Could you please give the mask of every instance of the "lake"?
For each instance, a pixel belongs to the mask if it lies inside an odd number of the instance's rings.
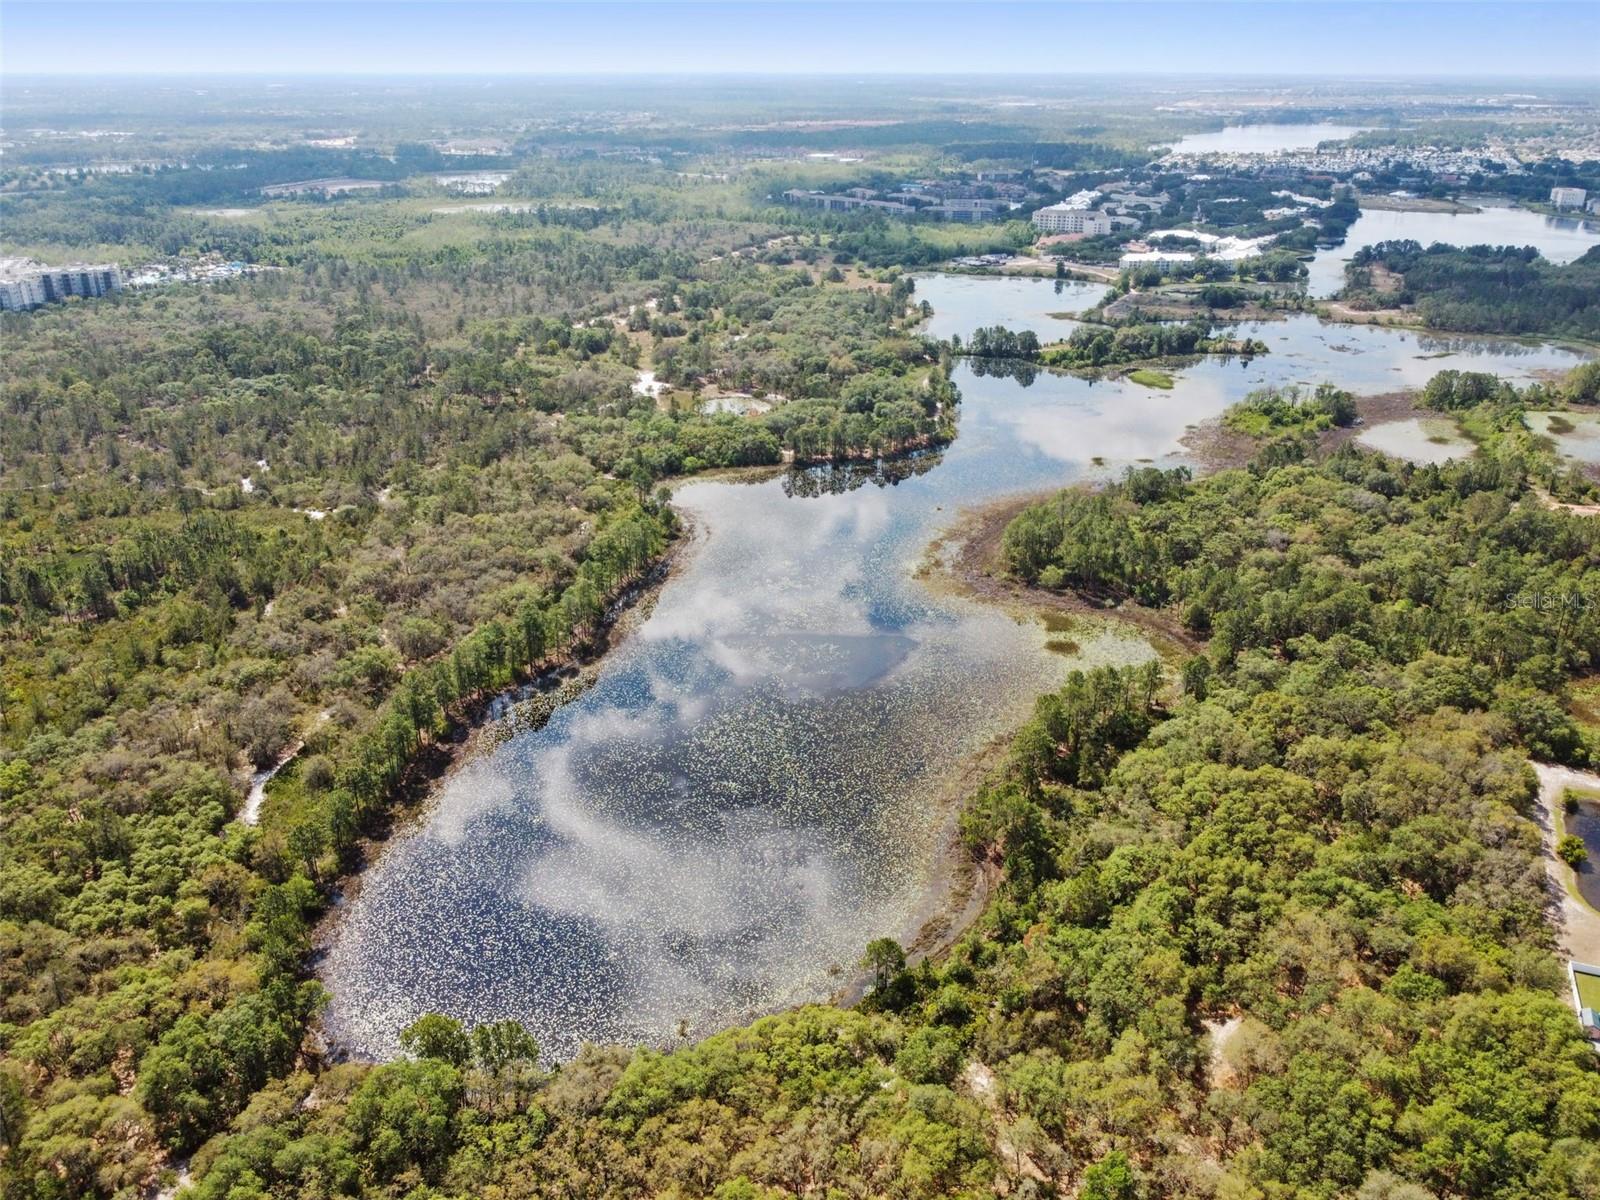
[[[1370,128],[1318,123],[1314,124],[1249,124],[1228,126],[1219,131],[1187,135],[1177,141],[1170,151],[1175,154],[1262,154],[1311,149],[1326,141],[1343,141]]]
[[[983,275],[920,276],[914,300],[932,299],[926,290],[931,280],[937,295],[933,314],[923,329],[928,336],[945,340],[955,334],[965,338],[976,328],[997,324],[1015,331],[1033,330],[1043,344],[1068,337],[1080,323],[1059,315],[1066,312],[1077,313],[1096,305],[1110,290],[1107,284],[1058,279],[1016,276],[1000,279]]]
[[[1374,327],[1323,326],[1307,316],[1249,326],[1274,352],[1250,362],[1208,358],[1181,372],[1172,391],[1030,371],[1022,379],[956,368],[963,397],[958,438],[945,452],[882,468],[688,480],[674,494],[694,536],[652,607],[607,653],[593,686],[536,731],[514,732],[468,759],[438,787],[431,807],[382,851],[336,919],[320,972],[333,994],[326,1021],[336,1043],[357,1055],[392,1056],[400,1029],[426,1010],[473,1022],[518,1017],[556,1060],[569,1058],[583,1040],[664,1043],[832,993],[846,981],[871,937],[909,937],[920,922],[950,826],[952,781],[977,752],[1028,717],[1036,695],[1057,685],[1074,665],[1146,661],[1153,651],[1133,633],[1083,621],[1070,635],[1078,655],[1049,653],[1042,626],[932,590],[915,576],[930,543],[966,506],[1119,473],[1133,462],[1181,463],[1183,434],[1259,385],[1337,380],[1360,392],[1418,385],[1443,367],[1494,370],[1515,378],[1579,361],[1572,352],[1477,339],[1444,340]],[[968,327],[1039,316],[1059,300],[1049,280],[921,276],[914,296]]]
[[[1378,210],[1363,210],[1340,246],[1318,251],[1309,265],[1308,289],[1313,297],[1329,297],[1344,287],[1344,266],[1358,250],[1384,241],[1411,239],[1425,246],[1438,242],[1458,246],[1485,244],[1498,245],[1535,246],[1545,258],[1557,263],[1569,263],[1600,243],[1600,221],[1554,216],[1506,206],[1485,206],[1480,212],[1459,214]]]

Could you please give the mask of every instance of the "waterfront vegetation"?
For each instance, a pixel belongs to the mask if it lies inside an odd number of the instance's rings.
[[[1581,611],[1560,622],[1505,603],[1506,594],[1594,587],[1600,553],[1591,524],[1529,501],[1526,463],[1511,446],[1495,460],[1420,469],[1346,447],[1327,460],[1190,480],[1186,472],[1141,468],[1102,493],[1072,493],[1022,514],[1005,534],[1006,563],[1023,578],[1172,607],[1208,648],[1184,664],[1176,691],[1156,668],[1094,670],[1047,697],[963,818],[964,841],[1001,881],[984,917],[942,960],[908,969],[885,947],[871,954],[876,986],[854,1011],[808,1006],[670,1053],[595,1048],[550,1076],[512,1030],[498,1058],[437,1017],[407,1036],[415,1061],[289,1075],[260,1093],[234,1131],[203,1150],[201,1195],[442,1193],[535,1196],[636,1193],[986,1195],[997,1179],[1117,1195],[1432,1195],[1585,1197],[1600,1160],[1600,1073],[1559,993],[1565,982],[1550,952],[1527,753],[1581,763],[1593,752],[1559,702],[1565,674],[1600,648],[1600,625]]]
[[[1216,307],[1225,307],[1235,300],[1238,290],[1230,284],[1293,282],[1303,278],[1307,271],[1294,252],[1287,250],[1275,250],[1238,261],[1205,257],[1203,243],[1183,236],[1175,236],[1162,241],[1167,249],[1196,251],[1200,256],[1193,261],[1177,264],[1151,264],[1129,267],[1119,275],[1117,285],[1120,291],[1157,287],[1164,283],[1179,281],[1203,284],[1213,299],[1221,301]]]
[[[1430,328],[1466,332],[1600,339],[1600,248],[1592,249],[1574,261],[1560,266],[1543,259],[1533,247],[1488,246],[1454,247],[1439,243],[1425,248],[1415,241],[1397,241],[1361,248],[1348,264],[1345,299],[1355,309],[1378,309],[1409,304]]]
[[[1257,437],[1284,434],[1316,433],[1336,427],[1347,427],[1355,421],[1357,414],[1355,397],[1329,384],[1322,384],[1311,390],[1267,388],[1253,392],[1228,410],[1223,419],[1224,426]]]
[[[1150,368],[1139,368],[1129,372],[1127,377],[1132,381],[1142,386],[1171,391],[1175,383],[1174,377],[1166,372]]]
[[[1045,348],[1038,357],[1045,365],[1075,369],[1096,368],[1147,361],[1211,354],[1251,357],[1268,352],[1268,347],[1259,340],[1212,336],[1211,325],[1204,320],[1182,323],[1135,323],[1116,326],[1086,325],[1074,331],[1065,341]]]
[[[1083,324],[1062,341],[1043,345],[1032,330],[1014,331],[1001,326],[980,327],[964,342],[954,337],[950,344],[951,352],[981,359],[1017,360],[1066,369],[1088,370],[1212,354],[1251,357],[1268,352],[1266,344],[1256,339],[1214,337],[1208,321],[1178,322],[1136,322],[1121,324]]]

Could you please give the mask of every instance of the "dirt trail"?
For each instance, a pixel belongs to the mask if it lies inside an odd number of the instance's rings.
[[[1544,488],[1535,486],[1532,490],[1544,506],[1553,511],[1558,511],[1580,516],[1595,516],[1600,515],[1600,504],[1580,504],[1557,501]]]
[[[1019,256],[998,267],[999,274],[1026,274],[1038,272],[1045,272],[1053,277],[1057,261],[1055,257]],[[1080,263],[1062,260],[1064,268],[1070,277],[1074,276],[1098,282],[1115,283],[1120,275],[1120,268]]]
[[[1018,1148],[1007,1134],[1005,1116],[999,1097],[996,1077],[991,1069],[978,1059],[971,1059],[963,1070],[962,1079],[972,1096],[988,1111],[994,1132],[994,1143],[997,1154],[1010,1172],[1017,1176],[1043,1182],[1048,1180],[1048,1175],[1026,1151]]]
[[[1556,916],[1558,943],[1566,957],[1588,964],[1600,964],[1600,913],[1575,896],[1569,888],[1571,871],[1555,854],[1556,832],[1556,813],[1566,788],[1579,788],[1600,794],[1600,775],[1542,763],[1532,763],[1539,780],[1537,820],[1543,837],[1551,907]]]
[[[1227,1047],[1242,1027],[1242,1016],[1234,1015],[1224,1019],[1216,1019],[1203,1022],[1203,1026],[1210,1038],[1208,1066],[1208,1078],[1210,1086],[1214,1089],[1232,1085],[1233,1073],[1226,1060]]]

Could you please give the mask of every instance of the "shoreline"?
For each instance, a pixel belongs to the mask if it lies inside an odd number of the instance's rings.
[[[1358,441],[1364,433],[1384,424],[1417,418],[1443,418],[1452,415],[1422,406],[1415,391],[1401,390],[1354,397],[1360,423],[1320,431],[1316,436],[1317,454],[1324,455],[1351,441]],[[1181,439],[1181,444],[1192,454],[1198,466],[1197,477],[1248,466],[1262,443],[1247,434],[1228,428],[1220,415],[1195,424]],[[1371,446],[1362,445],[1361,449],[1382,453]]]
[[[309,976],[321,979],[320,968],[349,903],[360,896],[365,877],[400,840],[418,833],[438,807],[445,784],[469,759],[509,738],[542,728],[562,706],[580,697],[593,683],[610,650],[623,643],[652,612],[657,598],[683,559],[701,540],[703,531],[680,511],[680,532],[655,564],[611,602],[596,633],[564,661],[546,667],[530,679],[475,699],[469,710],[458,719],[455,734],[429,743],[415,758],[370,828],[363,830],[352,848],[353,861],[329,882],[325,909],[312,927],[306,965]],[[318,1017],[315,1023],[323,1057],[335,1061],[367,1061],[342,1050]]]
[[[651,612],[656,595],[708,532],[677,509],[681,530],[655,565],[613,602],[599,631],[567,662],[546,669],[537,678],[477,699],[457,734],[426,746],[378,819],[378,827],[358,839],[354,864],[331,884],[329,907],[315,925],[308,967],[313,978],[336,934],[346,905],[359,896],[364,876],[398,838],[414,834],[434,811],[449,777],[474,755],[493,749],[500,739],[541,727],[563,705],[591,686],[610,649],[621,643]],[[1103,602],[1071,592],[1049,592],[1007,579],[997,567],[1003,530],[1022,508],[1061,491],[1055,488],[1003,497],[963,510],[930,542],[912,576],[931,590],[1008,611],[1021,620],[1098,620],[1140,635],[1168,667],[1204,649],[1205,642],[1184,629],[1176,615],[1127,602]],[[1002,878],[992,854],[973,854],[961,841],[959,820],[984,782],[1001,765],[1015,735],[1015,728],[994,734],[983,748],[948,765],[929,794],[938,821],[926,883],[899,935],[911,963],[942,957],[982,920]],[[1209,474],[1247,462],[1255,450],[1253,439],[1224,430],[1215,419],[1192,428],[1180,441],[1196,458],[1197,475]],[[1365,426],[1418,412],[1410,393],[1388,393],[1359,399],[1364,424],[1327,433],[1322,443],[1325,450],[1358,436]],[[807,467],[775,464],[703,472],[674,481],[674,488],[705,481],[757,482]],[[850,1006],[866,995],[867,975],[852,963],[824,1002]],[[353,1056],[319,1024],[324,1056],[345,1061]],[[868,465],[864,459],[806,465],[859,470]],[[925,450],[873,460],[880,464],[919,459]],[[742,1021],[798,1007],[788,1003],[745,1015]],[[534,713],[519,712],[535,701]]]
[[[1458,330],[1426,326],[1411,308],[1353,309],[1337,299],[1323,298],[1307,313],[1330,325],[1373,325],[1402,330],[1443,339],[1460,339],[1484,342],[1504,342],[1533,347],[1555,347],[1591,357],[1600,356],[1600,342],[1563,334],[1509,333]]]
[[[1053,617],[1096,619],[1136,629],[1164,660],[1198,653],[1205,643],[1184,629],[1174,616],[1127,601],[1106,605],[1074,592],[1057,592],[1031,587],[1005,577],[998,569],[1000,544],[1005,528],[1022,509],[1056,495],[1063,487],[1003,497],[962,511],[947,529],[930,546],[916,576],[935,589],[942,586],[952,594],[982,604],[1004,608],[1016,615],[1048,622]]]
[[[1098,620],[1132,629],[1145,638],[1167,668],[1205,650],[1206,642],[1184,629],[1176,615],[1130,602],[1101,603],[1073,591],[1053,592],[1008,579],[999,569],[1000,544],[1006,527],[1023,508],[1050,498],[1062,488],[1006,496],[960,511],[953,522],[930,543],[914,576],[930,588],[979,604],[1002,608],[1023,620]],[[986,748],[956,767],[948,792],[951,807],[940,858],[935,862],[915,933],[905,942],[908,965],[943,956],[980,921],[1003,875],[992,853],[975,858],[959,841],[959,818],[986,777],[1001,764],[1017,730],[996,736]],[[1245,465],[1257,449],[1255,440],[1225,428],[1219,416],[1193,427],[1180,442],[1196,458],[1197,478]],[[1323,432],[1318,451],[1325,454],[1374,425],[1424,413],[1411,392],[1392,392],[1356,398],[1363,424]],[[866,972],[860,972],[834,996],[834,1003],[853,1004],[866,994]]]
[[[959,512],[953,522],[929,544],[913,576],[931,591],[1007,612],[1017,619],[1038,621],[1047,628],[1064,621],[1091,621],[1132,632],[1144,639],[1166,667],[1204,649],[1204,642],[1185,631],[1173,616],[1127,602],[1106,607],[1078,594],[1049,592],[1007,579],[998,572],[999,543],[1005,529],[1020,510],[1055,494],[1056,490],[1009,495]],[[902,941],[909,965],[941,958],[980,922],[1002,879],[1000,864],[991,851],[975,857],[960,840],[960,818],[984,782],[1001,766],[1017,733],[1016,728],[994,735],[983,749],[952,766],[934,802],[945,809],[939,838],[942,847],[931,867],[928,883]],[[859,969],[830,998],[831,1003],[849,1007],[867,995],[868,972]]]
[[[975,859],[962,843],[959,820],[982,783],[1001,765],[1017,730],[1013,729],[995,734],[983,748],[952,765],[939,781],[930,803],[941,811],[928,878],[906,923],[894,936],[906,952],[908,967],[926,960],[937,961],[982,919],[1002,875],[991,855]],[[850,1008],[867,996],[872,973],[853,963],[845,974],[845,981],[823,1001],[838,1007]],[[796,1004],[773,1011],[789,1011]]]

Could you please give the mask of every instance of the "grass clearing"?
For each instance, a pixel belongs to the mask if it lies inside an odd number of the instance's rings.
[[[1600,974],[1573,969],[1573,974],[1581,1006],[1587,1008],[1600,1010]]]
[[[1166,390],[1170,390],[1174,387],[1175,381],[1173,376],[1167,372],[1149,368],[1140,368],[1129,373],[1127,378],[1133,382],[1145,387]]]

